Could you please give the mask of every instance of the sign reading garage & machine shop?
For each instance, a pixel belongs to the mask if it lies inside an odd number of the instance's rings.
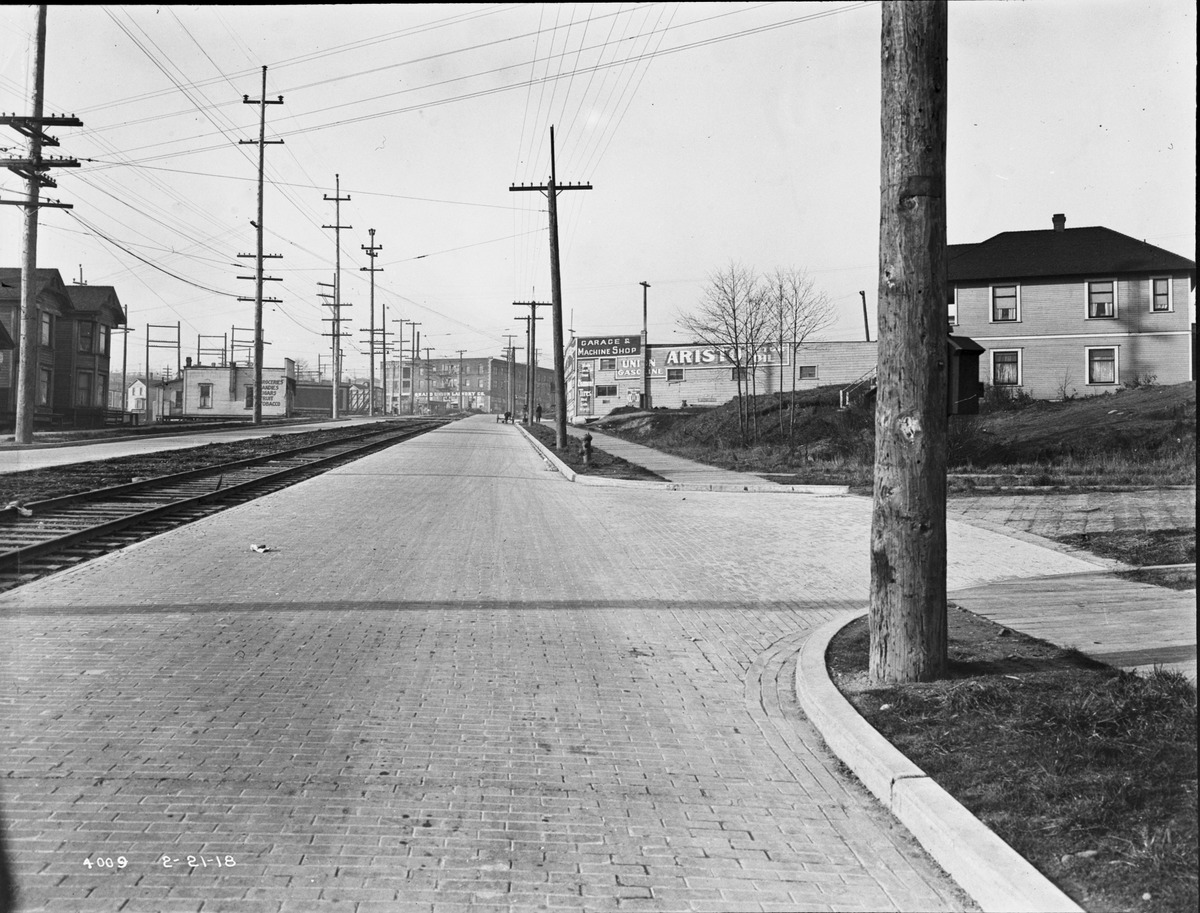
[[[631,336],[581,337],[577,340],[577,357],[581,359],[587,358],[641,355],[641,341],[640,336]]]

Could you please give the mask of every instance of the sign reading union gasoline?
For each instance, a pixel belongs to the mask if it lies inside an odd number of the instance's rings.
[[[640,336],[613,336],[609,337],[579,337],[577,350],[579,358],[611,357],[641,354],[641,343]]]

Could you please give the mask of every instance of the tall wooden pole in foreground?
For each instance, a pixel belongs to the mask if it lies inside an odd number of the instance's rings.
[[[947,5],[945,0],[885,0],[882,13],[882,118],[879,312],[874,503],[871,535],[870,682],[932,681],[944,674],[947,655],[946,610],[946,475],[947,293],[945,178],[947,98]]]

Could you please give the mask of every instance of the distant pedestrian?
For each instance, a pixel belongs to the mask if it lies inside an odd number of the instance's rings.
[[[543,410],[540,404],[536,406],[535,413],[535,420],[540,423],[542,419]]]
[[[523,424],[528,424],[528,409],[527,405],[522,407],[521,422]]]

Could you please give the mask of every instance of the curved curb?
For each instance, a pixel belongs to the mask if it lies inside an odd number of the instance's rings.
[[[865,609],[842,612],[813,632],[801,648],[796,667],[796,688],[802,708],[830,748],[913,835],[925,850],[987,913],[1083,913],[1080,907],[871,727],[838,690],[829,677],[825,657],[829,643],[838,631],[865,613]]]
[[[728,483],[699,483],[613,479],[583,475],[575,472],[518,423],[517,428],[545,461],[571,482],[601,487],[631,487],[649,490],[680,491],[703,491],[745,493],[794,493],[828,497],[845,496],[849,494],[848,486],[792,485],[780,485],[772,483],[756,482],[746,484]]]

